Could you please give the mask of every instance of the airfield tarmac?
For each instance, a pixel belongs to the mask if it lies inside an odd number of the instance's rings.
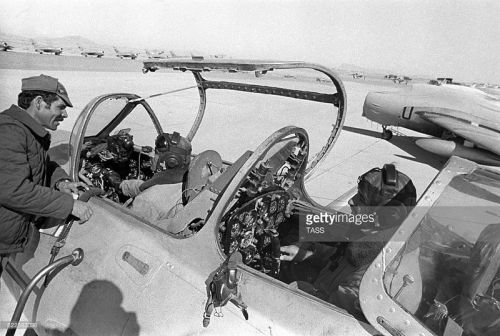
[[[341,135],[326,159],[317,168],[306,184],[307,191],[318,203],[326,205],[338,198],[356,185],[357,177],[373,167],[381,167],[386,163],[395,163],[399,170],[412,177],[419,197],[447,160],[422,150],[413,144],[413,139],[401,135],[419,136],[423,135],[402,129],[390,142],[380,139],[381,127],[367,120],[361,116],[364,99],[368,91],[394,89],[400,86],[383,80],[356,80],[346,77],[343,81],[347,94],[347,114]],[[92,98],[106,93],[119,92],[135,93],[144,96],[194,85],[192,75],[167,71],[145,74],[141,72],[142,62],[136,60],[98,59],[73,56],[62,56],[15,53],[0,53],[0,110],[6,109],[17,100],[22,78],[44,74],[59,78],[68,91],[74,107],[67,109],[69,116],[59,127],[58,133],[53,135],[53,145],[68,137],[78,114]],[[323,106],[317,108],[313,115],[306,115],[303,102],[280,97],[271,99],[259,104],[254,95],[246,93],[230,96],[230,92],[222,91],[209,96],[205,120],[193,142],[193,153],[212,148],[223,154],[223,159],[236,160],[246,149],[253,150],[266,138],[282,126],[293,125],[305,128],[309,133],[312,149],[318,149],[320,136],[328,136],[332,117],[331,112]],[[197,91],[192,89],[148,101],[165,126],[164,131],[178,130],[183,135],[188,131],[198,107],[199,100]],[[0,286],[0,301],[4,309],[0,309],[0,321],[10,320],[15,304],[4,286]],[[273,84],[286,87],[292,80],[272,78]],[[326,85],[323,90],[332,90]],[[185,110],[194,111],[186,115]],[[23,334],[21,329],[15,334]],[[136,120],[140,124],[144,120]]]

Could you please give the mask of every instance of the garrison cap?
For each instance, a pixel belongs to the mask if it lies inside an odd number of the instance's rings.
[[[73,107],[66,90],[64,86],[59,82],[57,78],[41,74],[42,75],[22,79],[22,86],[21,91],[32,91],[36,90],[41,91],[57,94],[65,103],[68,107]]]

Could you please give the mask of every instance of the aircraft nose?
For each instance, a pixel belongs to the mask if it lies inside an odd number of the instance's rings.
[[[380,92],[369,92],[366,97],[364,102],[363,109],[363,116],[367,116],[364,114],[379,111],[383,105],[381,94]]]
[[[395,113],[394,108],[393,94],[389,92],[369,92],[366,97],[364,103],[362,116],[363,116],[371,120],[382,124],[386,123],[385,119],[386,119],[391,115]]]

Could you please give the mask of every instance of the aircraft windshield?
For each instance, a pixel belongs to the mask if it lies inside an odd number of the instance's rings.
[[[120,98],[114,98],[106,100],[99,104],[96,110],[93,114],[88,123],[85,136],[91,136],[96,135],[102,130],[104,126],[108,125],[118,114],[124,107],[128,103],[128,99],[122,97]]]
[[[455,176],[427,213],[400,252],[386,270],[384,278],[385,289],[404,309],[412,313],[424,325],[438,335],[500,335],[500,329],[500,186],[500,173],[481,168],[477,168],[470,173]]]

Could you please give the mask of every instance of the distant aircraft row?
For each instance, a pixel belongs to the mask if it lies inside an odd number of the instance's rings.
[[[384,76],[387,79],[391,80],[395,83],[399,83],[400,84],[404,82],[407,86],[409,82],[410,81],[413,79],[407,76],[403,76],[391,74],[388,75]]]
[[[395,84],[396,83],[400,84],[403,83],[407,84],[413,79],[407,76],[406,76],[391,74],[389,74],[384,76],[385,80],[386,79],[392,80]],[[366,75],[362,73],[358,72],[353,72],[349,74],[351,75],[353,79],[366,79]]]
[[[153,51],[145,50],[146,54],[149,59],[165,59],[170,58],[193,57],[200,57],[202,56],[186,55],[179,55],[170,50],[168,54],[163,51]],[[38,44],[33,40],[31,40],[31,44],[33,45],[35,52],[42,54],[48,54],[61,55],[63,52],[63,48],[60,47],[48,46],[47,45],[43,46]],[[85,49],[78,45],[78,49],[80,50],[80,54],[85,57],[92,56],[99,58],[104,57],[104,50],[90,49]],[[121,59],[125,58],[129,58],[133,60],[137,58],[139,54],[138,52],[128,51],[120,51],[117,47],[113,46],[117,58],[118,57]],[[9,51],[14,49],[14,47],[6,42],[2,42],[0,46],[0,51]],[[226,55],[213,55],[209,57],[216,58],[224,58]]]

